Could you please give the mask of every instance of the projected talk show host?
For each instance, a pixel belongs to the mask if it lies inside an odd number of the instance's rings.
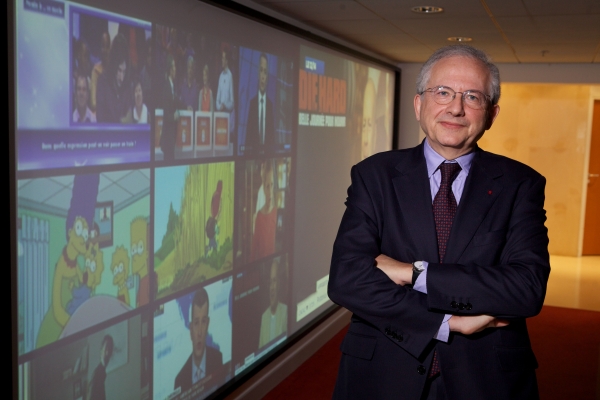
[[[441,48],[432,55],[420,70],[414,102],[415,114],[427,138],[416,148],[380,153],[353,166],[345,211],[334,246],[329,283],[329,297],[354,313],[350,327],[341,347],[342,357],[334,394],[336,399],[535,399],[539,397],[535,373],[537,362],[532,351],[525,320],[539,313],[543,303],[550,269],[544,200],[545,179],[527,165],[477,148],[477,142],[498,116],[500,90],[499,73],[486,54],[469,46],[458,45]]]
[[[246,138],[245,146],[247,152],[256,154],[274,150],[275,142],[275,132],[273,112],[273,103],[267,98],[268,69],[268,62],[266,54],[261,53],[259,62],[258,91],[257,95],[250,100],[247,123]]]
[[[185,363],[176,377],[174,385],[174,389],[180,387],[182,393],[187,391],[196,383],[201,381],[207,376],[222,368],[222,353],[218,350],[212,347],[206,345],[207,336],[210,319],[208,314],[209,308],[209,300],[207,292],[204,288],[200,288],[195,292],[192,303],[191,318],[189,326],[190,336],[192,343],[192,353]]]

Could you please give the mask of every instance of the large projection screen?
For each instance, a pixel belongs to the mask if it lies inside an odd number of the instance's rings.
[[[326,296],[331,249],[343,211],[351,166],[372,154],[392,149],[395,71],[386,65],[366,61],[229,11],[195,0],[81,0],[77,2],[50,0],[13,0],[14,54],[8,60],[14,64],[14,129],[10,132],[14,155],[11,195],[16,199],[16,213],[11,215],[14,262],[11,267],[17,281],[13,298],[19,399],[197,399],[215,397],[252,372],[335,305]]]

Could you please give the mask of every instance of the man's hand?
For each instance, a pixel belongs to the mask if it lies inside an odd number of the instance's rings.
[[[405,263],[398,261],[383,254],[381,254],[375,259],[376,263],[376,267],[383,271],[392,281],[399,285],[403,286],[412,283],[412,271],[413,267],[412,264]]]
[[[487,328],[495,328],[507,326],[509,321],[500,319],[487,315],[465,316],[458,316],[454,315],[448,320],[450,331],[458,332],[467,335],[482,331]]]

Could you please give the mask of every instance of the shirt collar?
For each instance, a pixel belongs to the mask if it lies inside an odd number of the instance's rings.
[[[434,174],[440,165],[442,163],[447,160],[439,154],[429,145],[427,138],[424,145],[424,155],[426,160],[428,175],[429,179]],[[468,175],[471,167],[472,161],[476,153],[472,151],[471,152],[449,161],[453,162],[457,162],[460,166],[462,171]]]
[[[205,347],[201,361],[199,366],[196,366],[196,364],[193,355],[192,356],[192,377],[196,376],[196,372],[199,368],[201,371],[200,376],[204,375],[205,377],[206,371],[206,354],[207,350],[206,349],[206,344]]]

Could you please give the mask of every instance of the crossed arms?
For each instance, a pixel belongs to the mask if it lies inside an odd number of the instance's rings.
[[[389,183],[390,177],[371,168],[353,167],[352,184],[348,190],[347,207],[334,245],[329,284],[329,296],[335,302],[345,307],[383,332],[391,325],[403,331],[404,341],[399,345],[417,358],[439,330],[445,314],[453,314],[449,322],[451,331],[469,334],[491,327],[505,326],[508,319],[529,317],[537,314],[543,303],[549,271],[547,247],[548,240],[543,207],[545,179],[528,168],[518,172],[524,177],[518,180],[506,179],[500,197],[486,215],[481,216],[481,223],[458,263],[438,264],[428,259],[427,294],[413,290],[408,284],[412,279],[412,265],[406,263],[422,259],[422,252],[411,236],[411,230],[422,227],[407,226],[401,210],[396,207],[396,191]],[[457,310],[451,306],[452,301],[468,301],[474,304],[472,310]]]

